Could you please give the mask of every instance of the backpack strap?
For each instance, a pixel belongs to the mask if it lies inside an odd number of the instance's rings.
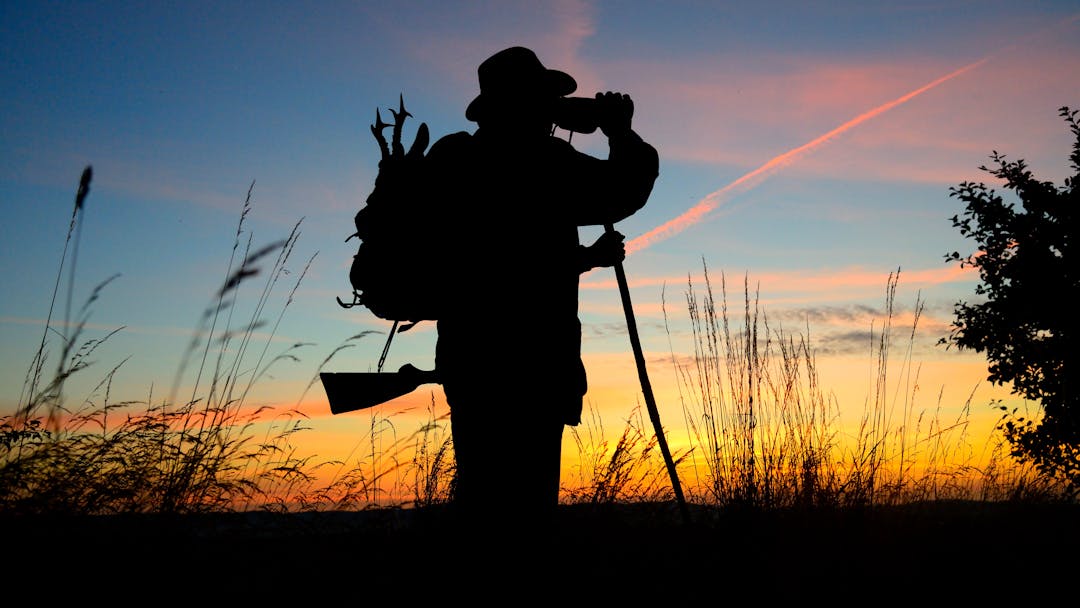
[[[378,363],[377,372],[381,372],[390,347],[391,342],[396,332],[399,325],[399,321],[395,319],[389,333]]]

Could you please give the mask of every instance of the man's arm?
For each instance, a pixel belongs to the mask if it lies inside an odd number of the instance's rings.
[[[600,107],[600,129],[608,139],[610,153],[605,161],[579,153],[582,160],[576,167],[575,184],[581,188],[581,204],[576,210],[578,225],[595,225],[614,224],[642,208],[647,201],[659,172],[659,162],[657,150],[632,130],[633,103],[629,96],[618,93],[597,93],[596,99]]]

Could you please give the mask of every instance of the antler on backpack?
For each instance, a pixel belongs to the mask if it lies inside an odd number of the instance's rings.
[[[400,156],[404,154],[404,150],[401,144],[402,129],[406,118],[413,116],[404,108],[403,98],[403,94],[399,94],[399,111],[389,110],[395,119],[392,135],[393,155]]]
[[[407,154],[406,154],[401,141],[405,119],[413,115],[406,110],[403,101],[403,95],[399,94],[399,108],[396,112],[393,108],[388,110],[394,118],[394,123],[383,123],[379,109],[376,110],[376,123],[370,126],[371,131],[380,147],[382,160],[407,158],[414,159],[423,155],[427,147],[430,136],[426,123],[422,123],[418,129],[416,137]],[[392,135],[392,140],[388,143],[382,132],[385,128],[393,126]]]
[[[376,108],[376,121],[369,127],[380,149],[381,155],[375,191],[382,184],[384,189],[396,190],[401,182],[400,176],[406,173],[405,166],[423,158],[430,139],[430,134],[427,124],[422,122],[418,128],[416,136],[407,153],[402,144],[403,127],[406,119],[413,116],[404,107],[403,94],[399,94],[399,110],[389,109],[394,121],[390,123],[383,122],[380,111]],[[340,298],[335,298],[342,308],[351,308],[357,305],[364,304],[361,293],[354,289],[351,302],[347,303]],[[355,237],[362,238],[360,234],[360,219],[368,212],[366,208],[360,210],[355,219],[357,231],[347,237],[346,242]],[[383,133],[387,127],[392,127],[392,138],[389,143]],[[369,206],[377,197],[369,196],[368,201]],[[405,332],[411,324],[399,330]]]
[[[382,134],[382,131],[387,127],[392,125],[389,123],[384,123],[381,118],[381,115],[377,107],[376,112],[376,123],[370,126],[371,131],[379,145],[381,152],[381,156],[382,160],[386,160],[390,155],[390,153],[386,139]]]

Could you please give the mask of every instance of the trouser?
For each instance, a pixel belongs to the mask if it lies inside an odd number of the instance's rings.
[[[563,422],[554,414],[550,403],[535,403],[510,395],[473,396],[467,400],[448,391],[451,419],[451,430],[456,466],[453,499],[455,509],[479,523],[501,524],[525,521],[539,524],[549,522],[555,513],[559,495]]]

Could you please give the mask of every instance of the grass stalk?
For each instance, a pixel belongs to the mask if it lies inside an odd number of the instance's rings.
[[[451,500],[454,481],[454,455],[446,414],[437,412],[433,395],[426,418],[413,433],[398,426],[395,412],[371,411],[366,429],[346,458],[323,461],[300,454],[293,439],[308,428],[299,404],[332,358],[375,331],[353,334],[320,362],[294,408],[281,412],[249,401],[253,389],[276,364],[300,362],[299,352],[310,344],[295,341],[274,357],[269,354],[283,319],[316,256],[309,257],[270,326],[263,320],[286,274],[300,235],[301,218],[286,238],[258,248],[246,227],[254,181],[245,196],[223,282],[200,317],[165,400],[155,397],[152,384],[144,401],[115,400],[112,387],[128,358],[112,367],[84,400],[75,403],[62,391],[66,379],[86,371],[95,352],[122,328],[83,340],[92,305],[115,276],[97,285],[73,320],[66,305],[64,332],[51,326],[64,270],[68,269],[68,295],[73,291],[80,225],[91,176],[87,167],[79,187],[41,344],[30,362],[15,415],[0,418],[0,514],[194,513],[220,511],[311,511],[434,506]],[[717,297],[706,265],[703,291],[688,279],[685,300],[691,346],[684,355],[673,344],[666,299],[662,309],[689,446],[675,456],[690,501],[722,509],[861,508],[926,500],[1051,501],[1060,499],[1064,488],[1032,467],[1009,461],[1010,451],[1000,433],[984,439],[969,436],[974,388],[955,419],[946,419],[943,390],[929,411],[919,407],[921,366],[914,361],[916,335],[924,305],[919,294],[898,370],[893,370],[895,301],[899,271],[887,277],[882,321],[871,324],[869,391],[855,429],[845,434],[836,397],[821,384],[808,322],[801,334],[772,323],[746,275],[740,318],[729,317],[726,280],[721,272]],[[578,451],[578,466],[561,489],[563,503],[599,505],[672,500],[668,470],[639,404],[630,404],[620,432],[609,440],[599,413],[590,402],[584,422],[569,431]],[[249,318],[236,322],[236,304],[265,261],[272,260]],[[61,354],[51,378],[46,376],[50,336],[61,338]],[[194,377],[189,400],[175,401],[189,370]],[[1018,414],[1004,411],[1003,423]]]

